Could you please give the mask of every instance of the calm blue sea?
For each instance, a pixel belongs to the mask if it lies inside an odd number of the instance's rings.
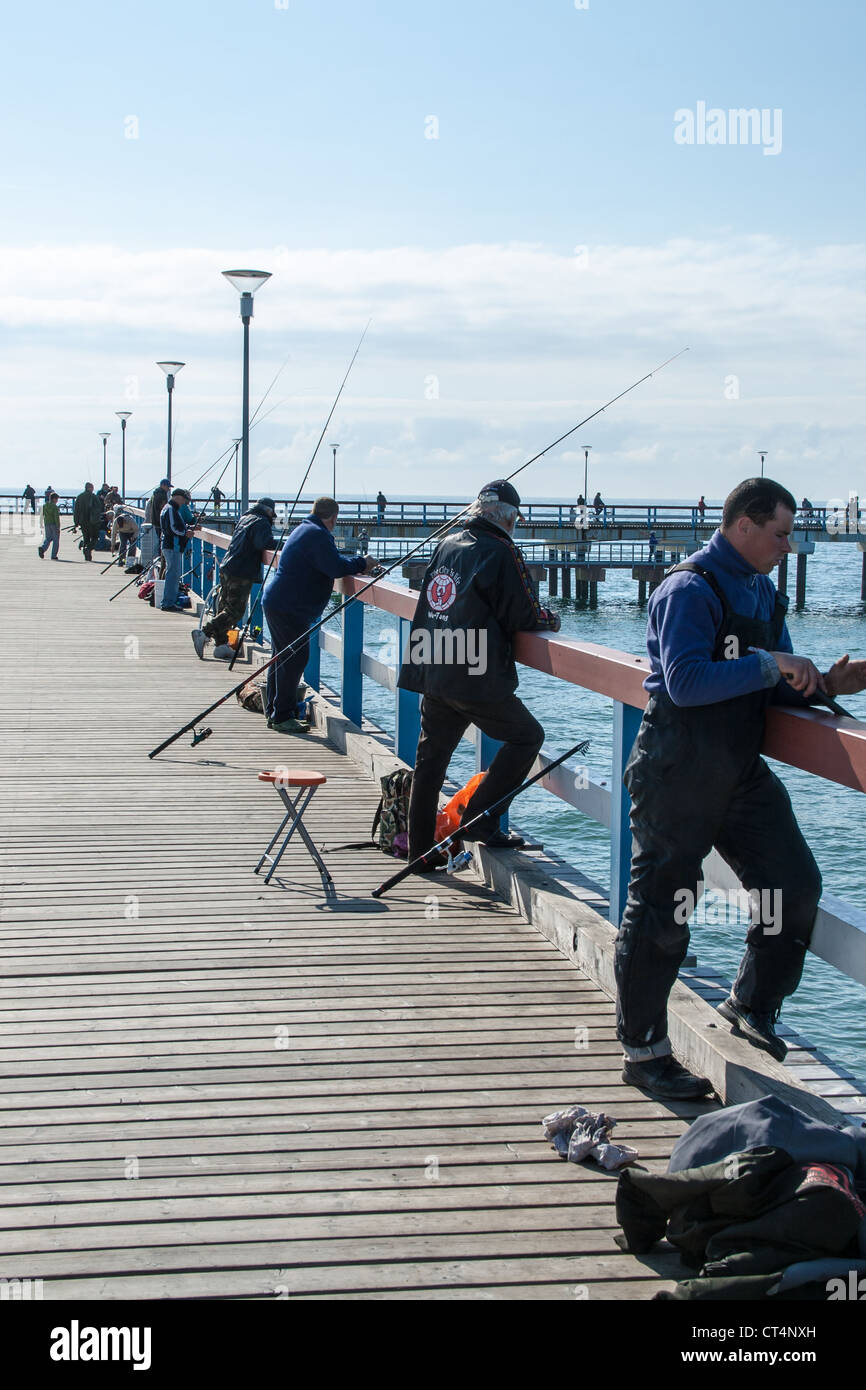
[[[800,823],[821,867],[826,891],[866,910],[866,819],[862,795],[775,762],[773,767],[789,789]],[[790,611],[789,624],[795,651],[811,656],[824,669],[843,652],[866,658],[866,606],[860,600],[861,553],[855,545],[819,545],[808,561],[807,605],[801,613]],[[799,991],[785,1007],[783,1018],[866,1084],[866,990],[810,955]],[[553,756],[584,735],[592,740],[587,761],[594,776],[610,778],[612,749],[612,703],[605,698],[562,683],[540,673],[520,667],[520,694],[546,728],[545,750]],[[609,836],[607,830],[543,791],[524,793],[515,819],[598,883],[609,883]],[[627,571],[609,571],[595,611],[579,609],[571,600],[542,598],[562,614],[562,634],[638,654],[645,654],[645,610],[637,605],[637,586]],[[702,923],[700,909],[692,930],[692,944],[701,965],[716,967],[733,979],[742,949],[744,927],[736,923],[721,926]],[[365,646],[382,660],[394,660],[393,620],[366,608]],[[365,714],[393,732],[393,698],[371,681],[365,680]],[[472,748],[465,744],[455,753],[450,776],[459,784],[474,771]],[[851,713],[866,721],[866,693],[842,699]],[[323,652],[323,678],[336,689],[340,682],[335,661]],[[789,592],[793,594],[794,562],[789,562]]]

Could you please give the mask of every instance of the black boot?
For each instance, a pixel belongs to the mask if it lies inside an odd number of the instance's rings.
[[[680,1100],[700,1099],[713,1093],[713,1083],[707,1078],[694,1075],[684,1068],[672,1055],[662,1056],[641,1062],[626,1060],[622,1073],[623,1081],[661,1097]]]
[[[757,1012],[749,1009],[731,995],[718,1008],[717,1012],[732,1024],[732,1031],[735,1035],[743,1037],[754,1046],[767,1052],[779,1061],[784,1060],[787,1052],[787,1047],[783,1040],[776,1034],[774,1025],[778,1019],[781,1005],[769,1012]]]

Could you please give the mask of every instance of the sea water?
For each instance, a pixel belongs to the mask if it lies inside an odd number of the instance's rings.
[[[789,790],[798,819],[823,874],[824,890],[866,911],[866,820],[863,794],[775,761],[770,764]],[[822,670],[847,651],[853,659],[866,656],[866,605],[860,601],[861,553],[856,544],[820,544],[808,559],[807,602],[802,611],[789,610],[789,628],[795,652],[810,656]],[[798,992],[785,1004],[783,1019],[866,1084],[866,990],[810,953]],[[584,737],[592,741],[585,761],[593,778],[611,780],[613,709],[610,699],[521,666],[519,694],[546,729],[545,752],[553,757]],[[573,600],[549,597],[543,584],[540,598],[561,614],[562,635],[645,656],[646,608],[637,603],[637,585],[628,570],[608,570],[596,610],[581,608]],[[607,890],[610,874],[610,837],[607,829],[543,790],[532,789],[521,797],[515,821]],[[716,925],[719,915],[699,907],[692,924],[692,947],[700,966],[715,968],[733,980],[741,954],[746,925],[742,920]],[[365,649],[381,660],[395,660],[395,619],[365,605]],[[364,710],[368,718],[393,733],[393,696],[365,677]],[[449,777],[460,785],[474,772],[474,750],[464,742],[453,756]],[[866,722],[866,692],[839,698],[852,714]],[[339,688],[338,663],[322,652],[322,673],[325,684]],[[793,596],[795,560],[789,560],[789,591]]]

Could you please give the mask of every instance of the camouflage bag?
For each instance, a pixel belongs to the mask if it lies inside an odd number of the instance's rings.
[[[400,769],[380,778],[382,794],[372,827],[372,841],[380,850],[393,857],[408,858],[408,809],[413,775],[411,771]]]

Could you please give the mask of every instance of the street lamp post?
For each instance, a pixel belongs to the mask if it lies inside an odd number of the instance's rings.
[[[121,499],[125,501],[126,486],[125,483],[125,444],[126,422],[133,412],[121,411],[115,413],[121,422],[122,432],[122,474]]]
[[[761,461],[761,477],[765,476],[764,475],[764,464],[766,455],[768,451],[766,450],[760,450],[758,451]]]
[[[585,505],[588,506],[588,455],[592,447],[593,446],[582,446],[585,457],[584,484],[583,496]]]
[[[336,480],[336,457],[339,444],[332,444],[333,458],[333,488],[332,495],[335,500],[337,495],[336,488],[337,487]]]
[[[106,484],[107,480],[107,443],[110,436],[110,432],[101,432],[100,436],[103,442],[103,484]]]
[[[168,395],[168,421],[166,478],[171,482],[172,438],[172,394],[176,375],[185,364],[177,361],[161,361],[156,364],[165,372]]]
[[[242,439],[241,488],[241,509],[245,512],[249,505],[249,327],[253,312],[253,295],[270,278],[272,273],[252,270],[232,270],[221,273],[240,294],[240,314],[244,327],[243,362]]]

